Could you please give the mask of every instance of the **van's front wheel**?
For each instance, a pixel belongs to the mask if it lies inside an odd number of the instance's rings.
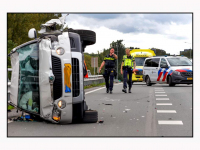
[[[175,86],[174,82],[173,84],[172,82],[172,78],[173,77],[169,76],[169,86]]]

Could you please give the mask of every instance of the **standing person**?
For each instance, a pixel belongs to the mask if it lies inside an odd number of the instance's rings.
[[[110,90],[110,94],[112,94],[113,86],[113,82],[115,71],[115,60],[119,58],[118,57],[115,53],[114,55],[114,48],[111,48],[110,51],[110,53],[104,57],[104,60],[101,65],[99,69],[99,73],[100,73],[103,66],[105,65],[104,76],[106,84],[106,91],[108,94]],[[109,76],[110,78],[110,85],[109,82]]]
[[[129,84],[129,93],[131,93],[132,83],[132,74],[134,70],[136,65],[135,66],[135,61],[134,57],[130,55],[130,49],[127,48],[126,51],[126,55],[123,56],[123,58],[121,66],[121,74],[123,74],[123,87],[122,91],[125,93],[127,93],[127,75],[129,75],[128,86]]]

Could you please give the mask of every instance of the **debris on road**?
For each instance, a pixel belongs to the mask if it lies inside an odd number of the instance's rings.
[[[97,123],[103,123],[105,121],[101,120]]]
[[[113,105],[111,104],[104,104],[107,105]]]
[[[150,102],[148,99],[147,102]]]
[[[122,111],[125,113],[127,113],[127,111]]]
[[[130,109],[125,109],[125,111],[128,111],[132,109]]]

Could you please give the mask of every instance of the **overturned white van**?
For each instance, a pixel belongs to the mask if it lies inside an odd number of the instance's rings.
[[[83,71],[84,63],[84,58],[83,53],[86,46],[95,44],[96,40],[96,36],[95,32],[88,30],[78,30],[68,29],[67,31],[63,31],[64,22],[62,17],[59,19],[53,19],[41,25],[40,36],[41,37],[37,38],[35,29],[31,29],[28,34],[30,38],[35,38],[33,40],[23,44],[13,49],[9,55],[11,58],[12,71],[10,91],[10,99],[9,103],[17,108],[34,116],[38,116],[46,120],[56,123],[88,122],[97,122],[98,118],[98,112],[93,110],[88,110],[85,100],[84,85],[84,75]],[[62,26],[61,30],[56,29],[57,25]]]

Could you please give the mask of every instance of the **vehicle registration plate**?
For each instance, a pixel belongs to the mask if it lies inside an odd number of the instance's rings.
[[[193,80],[193,78],[187,78],[187,80]]]

